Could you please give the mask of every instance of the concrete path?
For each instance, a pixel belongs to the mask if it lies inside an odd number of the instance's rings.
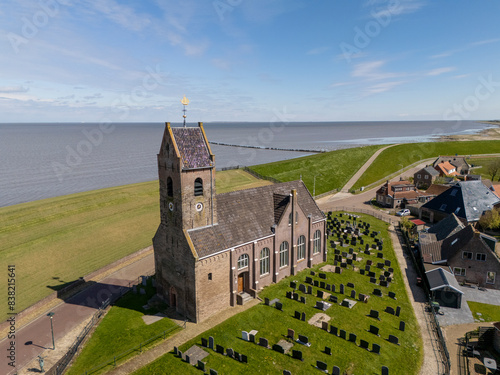
[[[45,369],[49,369],[54,364],[64,355],[72,340],[68,341],[66,347],[60,345],[61,341],[70,333],[74,332],[75,327],[82,327],[82,323],[88,321],[101,305],[103,301],[112,296],[122,293],[124,288],[128,288],[129,283],[136,281],[139,276],[149,274],[154,270],[154,258],[152,252],[151,253],[111,274],[83,291],[49,310],[54,312],[53,325],[56,350],[52,350],[52,342],[50,320],[46,315],[49,311],[42,311],[37,318],[27,325],[15,332],[15,343],[14,347],[15,359],[15,368],[11,367],[3,354],[0,363],[0,374],[10,374],[36,371],[32,368],[19,371],[29,364],[39,355],[45,356]],[[7,353],[12,345],[8,339],[4,339],[0,344],[0,353]]]

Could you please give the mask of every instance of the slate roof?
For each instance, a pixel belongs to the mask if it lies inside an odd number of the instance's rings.
[[[429,188],[425,191],[425,195],[429,196],[432,195],[438,195],[449,189],[450,187],[449,185],[431,184]]]
[[[447,217],[436,224],[429,228],[427,232],[435,235],[437,241],[439,241],[444,239],[451,235],[452,235],[464,228],[463,224],[458,218],[455,214],[452,214]]]
[[[459,285],[454,275],[447,271],[442,268],[437,268],[426,272],[427,279],[429,283],[431,291],[437,290],[442,288],[449,287],[453,289],[460,294],[464,294],[460,289]]]
[[[420,244],[420,249],[424,262],[429,262],[434,263],[447,261],[465,247],[487,246],[480,237],[475,235],[475,231],[471,224],[454,233],[442,240],[432,241],[422,241]]]
[[[276,219],[281,216],[286,206],[290,201],[290,194],[292,189],[296,189],[299,208],[304,212],[305,216],[311,214],[313,222],[324,220],[325,216],[317,205],[302,181],[294,181],[220,194],[216,196],[217,202],[217,225],[194,229],[188,231],[199,258],[203,258],[230,248],[268,236],[273,235],[272,226],[276,223]]]
[[[436,169],[431,166],[428,166],[424,168],[417,172],[415,173],[418,173],[422,171],[424,171],[428,173],[432,176],[438,176],[439,174],[439,173]]]
[[[458,217],[463,218],[468,222],[477,222],[484,212],[492,209],[493,205],[500,201],[500,199],[480,181],[460,181],[449,189],[442,193],[423,205],[422,208],[443,212],[448,214],[455,213]]]
[[[201,128],[197,127],[172,127],[171,130],[178,148],[183,165],[183,169],[192,169],[212,167],[214,165]]]

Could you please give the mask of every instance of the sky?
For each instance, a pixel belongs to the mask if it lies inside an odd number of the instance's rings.
[[[182,120],[182,96],[190,100],[187,110],[188,121],[306,121],[371,121],[500,119],[500,32],[498,27],[499,1],[363,0],[143,0],[139,1],[115,0],[0,0],[0,122],[178,122]]]

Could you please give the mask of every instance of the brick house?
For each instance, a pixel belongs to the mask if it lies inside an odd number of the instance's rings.
[[[427,167],[421,169],[414,174],[414,183],[416,187],[420,189],[424,189],[428,188],[431,184],[433,184],[437,177],[439,177],[439,173],[436,169],[431,166],[427,166]]]
[[[215,195],[215,161],[201,123],[196,127],[174,128],[167,122],[158,158],[161,222],[153,240],[158,295],[180,313],[195,322],[203,321],[218,312],[252,297],[263,287],[279,281],[315,264],[326,261],[326,218],[301,180]]]
[[[452,177],[461,175],[457,172],[457,171],[455,166],[448,162],[443,162],[438,164],[434,167],[439,174],[439,176],[444,177]]]
[[[482,287],[489,288],[500,289],[500,259],[485,241],[482,234],[475,230],[472,225],[466,225],[455,215],[453,214],[432,227],[426,232],[419,232],[419,246],[421,254],[421,258],[425,268],[427,269],[426,264],[432,265],[447,266],[451,270],[458,282],[467,282],[475,284]]]
[[[452,165],[457,173],[458,174],[462,175],[466,175],[469,173],[470,167],[465,158],[466,157],[454,155],[456,156],[440,156],[434,161],[433,166],[435,167],[439,164],[444,163],[448,163]]]
[[[419,199],[423,199],[425,196],[416,189],[415,185],[408,181],[402,180],[403,181],[391,182],[387,181],[382,187],[377,190],[376,195],[376,199],[379,204],[386,207],[395,208],[403,208],[408,204],[414,204],[418,203]]]

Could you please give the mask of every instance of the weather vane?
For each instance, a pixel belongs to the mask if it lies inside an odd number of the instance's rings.
[[[183,126],[186,127],[186,107],[189,103],[189,101],[184,94],[183,100],[182,98],[181,102],[183,105],[183,117],[184,121]]]

